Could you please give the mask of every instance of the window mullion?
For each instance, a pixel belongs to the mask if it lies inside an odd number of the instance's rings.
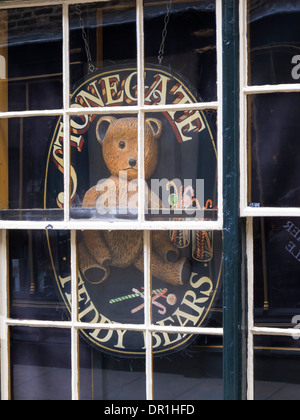
[[[0,232],[0,332],[1,346],[0,350],[1,370],[1,400],[10,400],[10,372],[9,359],[10,361],[9,352],[9,328],[7,323],[8,313],[8,266],[7,243],[7,232],[4,230]]]
[[[64,132],[63,144],[64,152],[64,221],[67,222],[70,220],[70,129],[69,131],[70,123],[70,116],[66,112],[70,106],[70,76],[69,53],[69,8],[68,4],[64,4],[63,7],[63,100],[64,112],[63,116]]]
[[[144,75],[145,71],[144,58],[144,23],[143,0],[137,0],[137,17],[136,15],[137,23],[137,56],[138,88],[138,105],[139,109],[138,118],[138,210],[138,215],[139,223],[143,223],[145,219],[145,169],[144,165],[145,157],[144,138],[145,124],[145,114],[141,110],[145,102],[144,98],[145,94],[144,83]]]
[[[247,264],[247,280],[248,286],[247,290],[248,300],[248,331],[247,354],[247,400],[254,400],[254,337],[252,332],[254,325],[254,253],[253,230],[253,219],[248,217],[247,222],[247,238],[246,242]]]
[[[145,74],[144,49],[144,23],[143,0],[137,0],[137,58],[138,80],[138,105],[139,109],[138,118],[138,210],[138,217],[139,223],[144,223],[145,219],[145,161],[145,148],[144,144],[145,132],[145,114],[141,109],[144,105],[145,101],[144,74]],[[152,293],[151,268],[151,231],[144,231],[144,300],[145,304],[144,321],[146,328],[144,332],[145,336],[146,358],[146,396],[147,400],[153,400],[153,367],[152,344],[152,334],[148,329],[152,323],[151,302]]]
[[[146,328],[145,335],[146,359],[146,390],[147,400],[153,400],[153,357],[152,334],[149,329],[152,323],[152,289],[151,266],[151,231],[145,231],[144,234],[144,285],[145,315],[145,324]]]
[[[71,231],[71,285],[72,307],[71,320],[72,318],[71,343],[72,377],[72,400],[79,400],[80,395],[79,390],[80,390],[79,367],[79,331],[75,326],[78,320],[78,263],[77,240],[77,231]]]

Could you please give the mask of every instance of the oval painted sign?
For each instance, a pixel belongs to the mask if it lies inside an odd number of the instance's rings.
[[[137,210],[135,195],[137,191],[137,183],[133,176],[137,166],[137,115],[112,115],[112,106],[122,107],[137,105],[137,70],[133,67],[104,69],[102,73],[91,75],[75,87],[70,106],[83,107],[105,107],[110,111],[105,115],[71,116],[71,219],[110,219],[134,218]],[[162,217],[166,220],[199,217],[214,221],[217,216],[217,151],[215,139],[216,118],[214,114],[197,110],[185,112],[146,113],[145,156],[151,148],[149,172],[145,161],[146,184],[145,189],[153,199],[146,217],[150,220]],[[222,248],[222,234],[218,232],[201,232],[172,231],[152,233],[152,310],[153,324],[160,326],[198,327],[208,325],[221,285]],[[79,268],[78,282],[79,318],[80,322],[110,324],[114,323],[144,324],[143,232],[106,232],[78,232]],[[184,105],[200,102],[197,96],[186,80],[176,73],[161,67],[152,66],[146,69],[145,88],[145,100],[147,105]],[[99,350],[128,357],[143,357],[145,353],[145,338],[142,332],[123,330],[114,331],[105,329],[80,331],[86,341]],[[49,149],[45,187],[45,208],[63,208],[63,175],[64,171],[63,148],[63,119],[58,118]],[[155,332],[153,336],[153,351],[156,356],[177,351],[189,345],[195,337],[185,334],[170,334]],[[53,263],[58,290],[67,307],[71,310],[71,278],[63,274],[58,266]],[[65,241],[60,242],[61,249],[53,249],[49,235],[48,240],[50,256],[53,262],[53,253],[66,262]],[[121,211],[121,183],[125,189],[127,214]],[[114,170],[116,163],[122,174],[116,181]],[[154,193],[154,181],[158,181],[159,188]],[[117,191],[116,198],[112,198],[111,191]]]

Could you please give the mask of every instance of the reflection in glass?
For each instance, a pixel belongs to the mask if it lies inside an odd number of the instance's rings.
[[[10,329],[10,337],[11,349],[10,353],[11,369],[11,382],[12,400],[71,400],[71,333],[67,330],[51,328],[34,328],[14,327]]]
[[[282,0],[274,2],[265,2],[254,0],[249,0],[249,17],[250,65],[249,80],[250,84],[255,85],[272,84],[270,85],[283,84],[299,83],[300,76],[299,57],[299,45],[300,41],[299,24],[300,13],[299,6],[292,0]]]
[[[179,352],[154,358],[154,400],[160,400],[223,400],[222,349],[222,338],[194,336],[191,345]],[[169,334],[170,341],[176,342],[177,334]],[[153,342],[155,347],[157,341],[154,334]]]
[[[115,341],[115,346],[119,345],[119,349],[115,348],[115,350],[119,350],[119,354],[117,353],[113,356],[106,353],[105,349],[100,351],[92,347],[84,340],[80,338],[80,396],[81,400],[105,400],[110,401],[117,400],[146,400],[146,386],[145,363],[145,357],[138,358],[133,354],[129,354],[124,358],[121,353],[122,346],[126,345],[126,341],[117,340],[122,336],[122,333],[117,331],[111,332],[106,332],[104,339],[111,335],[111,339]],[[143,341],[143,333],[135,332],[139,339]],[[102,345],[105,346],[104,340]]]
[[[103,231],[84,231],[78,235],[79,281],[79,319],[83,322],[110,322],[135,324],[144,323],[144,288],[143,237],[143,232],[135,231],[117,231],[113,232]],[[136,350],[142,352],[142,343]],[[133,310],[139,305],[139,310]]]
[[[275,94],[253,95],[249,104],[249,115],[251,115],[251,129],[248,144],[248,153],[251,160],[251,170],[248,187],[249,191],[249,202],[252,206],[269,207],[300,207],[300,201],[299,187],[300,181],[300,145],[298,136],[299,130],[299,118],[298,111],[300,104],[300,95],[296,93],[287,94],[283,93],[278,94],[274,93]]]
[[[151,261],[152,283],[152,311],[153,323],[160,325],[195,327],[201,326],[222,327],[222,279],[221,275],[222,265],[222,232],[191,231],[152,232],[152,248]],[[183,337],[178,337],[176,346],[182,345]]]
[[[298,322],[293,319],[300,315],[299,269],[300,261],[300,219],[294,218],[264,218],[262,219],[254,219],[254,258],[255,280],[255,321],[258,326],[265,326],[266,324],[271,327],[291,328]]]
[[[71,85],[71,93],[87,75],[93,76],[106,68],[125,65],[129,62],[131,67],[136,68],[136,56],[137,52],[136,39],[136,3],[133,1],[124,1],[114,0],[97,3],[74,5],[70,5],[70,63]],[[111,82],[107,79],[105,79],[102,86],[99,85],[99,92],[105,86],[107,94],[103,99],[104,103],[102,106],[106,106],[116,104],[116,97],[113,96],[115,87],[120,87],[122,81],[118,80]],[[101,106],[99,102],[95,104],[90,103],[89,106]]]
[[[290,337],[263,337],[255,337],[255,400],[297,401],[300,400],[300,369],[300,342]]]
[[[62,296],[60,294],[57,282],[58,276],[62,278],[66,278],[70,277],[70,237],[69,233],[61,232],[48,232],[48,233],[37,231],[10,231],[9,236],[9,262],[10,284],[10,317],[21,319],[54,320],[62,321],[68,319],[66,306]]]
[[[3,153],[0,157],[1,176],[1,184],[0,215],[1,220],[46,220],[50,219],[59,220],[63,219],[63,210],[57,207],[56,194],[63,192],[63,176],[56,164],[61,158],[51,150],[50,146],[53,134],[57,128],[57,121],[48,117],[35,117],[31,118],[15,118],[0,121],[0,128],[2,135],[0,142]],[[60,144],[61,154],[63,149],[61,142]],[[55,167],[52,173],[47,172]]]
[[[152,0],[144,0],[145,24],[145,54],[146,64],[156,65],[161,64],[166,69],[171,69],[178,72],[184,77],[196,88],[199,101],[211,101],[216,100],[217,96],[216,71],[216,28],[215,1],[192,1],[172,2],[169,14],[168,12],[169,2],[165,1],[158,3]],[[168,22],[165,33],[163,33],[166,21]]]
[[[47,6],[47,7],[1,10],[0,15],[1,26],[0,31],[0,54],[2,59],[1,64],[1,85],[0,89],[6,89],[7,95],[1,96],[0,111],[19,111],[62,108],[62,15],[61,6]]]
[[[137,115],[122,117],[109,115],[100,117],[94,116],[83,116],[80,123],[80,118],[72,117],[71,126],[71,132],[75,131],[79,123],[87,126],[80,136],[74,134],[74,140],[71,150],[72,176],[71,217],[75,219],[82,219],[127,220],[136,220],[138,216],[138,121]],[[80,139],[75,144],[75,138]]]
[[[206,112],[193,111],[189,112],[147,113],[145,121],[145,154],[146,204],[146,220],[198,221],[208,220],[217,220],[218,214],[217,173],[218,163],[216,125],[216,112]],[[171,85],[179,82],[170,74]],[[189,92],[184,85],[180,85],[183,91],[189,96]]]

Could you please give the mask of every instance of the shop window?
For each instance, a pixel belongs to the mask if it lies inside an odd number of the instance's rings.
[[[0,7],[0,287],[1,399],[162,399],[298,399],[299,317],[298,265],[300,261],[298,108],[299,102],[299,4],[284,0],[271,4],[262,0],[112,1],[75,2],[67,0],[43,2],[2,1]],[[23,377],[33,386],[22,390]]]
[[[0,205],[1,337],[6,336],[6,344],[1,347],[1,395],[3,399],[108,399],[206,399],[212,389],[211,398],[221,399],[223,395],[223,285],[222,50],[222,1],[99,1],[74,4],[63,0],[54,4],[2,3],[0,13]],[[23,389],[20,382],[25,378],[30,387]],[[171,381],[174,386],[167,391],[164,384]]]
[[[299,20],[299,5],[289,1],[279,1],[274,6],[264,1],[249,1],[240,5],[244,20],[241,29],[241,158],[241,214],[248,217],[248,303],[249,307],[248,388],[248,398],[263,400],[299,400],[299,384],[295,368],[299,354],[299,336],[298,332],[299,312],[299,242],[298,238],[299,228],[299,144],[297,139],[298,121],[296,110],[299,97],[298,58],[299,33],[296,27]]]

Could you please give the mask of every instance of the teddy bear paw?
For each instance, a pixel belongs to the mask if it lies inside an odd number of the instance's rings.
[[[84,271],[84,276],[88,283],[92,284],[93,285],[98,285],[102,283],[109,277],[110,273],[110,269],[107,267],[102,267],[99,266],[95,267],[91,267]]]

